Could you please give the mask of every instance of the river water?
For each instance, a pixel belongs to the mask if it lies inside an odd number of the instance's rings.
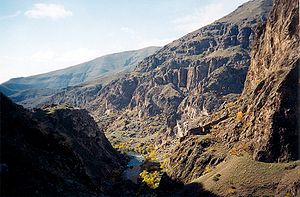
[[[141,170],[141,165],[144,163],[145,159],[141,154],[134,152],[128,152],[127,154],[130,158],[130,160],[127,165],[127,169],[123,172],[123,178],[126,180],[130,180],[135,183],[137,183],[138,178]]]

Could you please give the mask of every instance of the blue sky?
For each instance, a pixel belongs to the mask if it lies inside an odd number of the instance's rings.
[[[128,50],[137,49],[149,46],[162,46],[227,14],[248,0],[47,0],[43,1],[27,0],[0,0],[0,83],[12,78],[37,74],[71,66],[106,54]]]

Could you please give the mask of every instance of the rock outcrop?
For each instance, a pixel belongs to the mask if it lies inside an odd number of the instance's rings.
[[[287,1],[277,0],[268,20],[263,26],[259,28],[257,38],[252,53],[251,65],[248,73],[243,92],[241,96],[243,100],[242,111],[245,115],[242,122],[243,124],[252,123],[243,130],[240,136],[240,140],[252,139],[251,145],[254,147],[254,157],[258,160],[270,162],[277,161],[284,161],[293,160],[299,157],[298,152],[298,142],[297,138],[299,135],[298,131],[299,111],[299,56],[299,2],[296,0],[291,0]]]
[[[1,107],[1,173],[1,196],[96,196],[110,189],[114,178],[118,176],[124,165],[125,160],[118,152],[114,150],[106,138],[103,132],[98,127],[86,110],[58,108],[58,106],[49,108],[43,110],[39,109],[32,112],[25,109],[21,106],[15,104],[1,93],[0,95]]]
[[[201,117],[196,120],[191,120],[189,125],[197,125],[197,129],[208,128],[208,134],[187,136],[181,139],[179,144],[175,147],[171,155],[169,173],[171,177],[188,182],[203,174],[206,166],[217,166],[227,155],[237,155],[243,151],[247,152],[252,155],[254,160],[266,162],[286,162],[299,159],[299,56],[299,0],[276,0],[266,23],[262,25],[258,28],[254,45],[252,50],[251,65],[248,72],[243,91],[237,101],[229,103],[223,106],[221,110],[206,117]],[[293,190],[299,190],[299,179],[294,183]],[[288,188],[280,189],[287,193]]]
[[[102,89],[99,97],[95,99],[92,104],[86,107],[97,114],[102,114],[107,110],[115,109],[119,110],[127,108],[138,111],[142,111],[144,117],[158,115],[162,113],[168,117],[178,118],[180,115],[189,116],[188,111],[195,111],[194,116],[198,115],[204,111],[212,112],[219,108],[223,102],[231,98],[236,94],[241,93],[249,64],[250,60],[250,48],[254,34],[254,27],[258,24],[264,21],[271,7],[271,0],[256,0],[247,3],[241,6],[233,13],[213,23],[187,35],[165,46],[159,51],[145,59],[136,67],[135,72],[130,73],[124,78],[112,82]],[[127,91],[116,91],[119,87],[124,87],[129,90],[129,97],[123,93],[128,94]],[[127,82],[134,80],[134,85]],[[170,126],[174,127],[175,119]]]

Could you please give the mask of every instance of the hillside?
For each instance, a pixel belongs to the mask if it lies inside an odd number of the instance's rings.
[[[103,56],[87,62],[74,66],[59,70],[37,75],[27,77],[15,78],[1,84],[0,91],[4,93],[14,101],[28,107],[36,107],[38,103],[45,103],[48,99],[48,97],[62,91],[64,91],[72,86],[80,86],[89,83],[93,84],[95,80],[103,86],[120,75],[124,75],[124,73],[131,71],[136,65],[146,57],[152,54],[161,48],[159,47],[148,47],[143,49],[122,52]],[[99,91],[99,84],[94,88]]]
[[[214,22],[188,34],[160,48],[153,47],[109,55],[69,68],[26,78],[13,79],[0,85],[1,150],[0,157],[1,196],[140,196],[186,197],[205,196],[278,196],[283,197],[300,196],[300,169],[299,96],[300,88],[299,63],[300,53],[299,0],[252,0],[238,7],[235,11]],[[11,100],[1,92],[9,95]]]
[[[199,117],[186,124],[195,126],[184,131],[184,135],[173,149],[170,160],[168,174],[174,178],[187,182],[193,181],[202,182],[207,189],[221,196],[242,195],[257,195],[300,196],[299,162],[290,162],[299,159],[299,99],[298,95],[299,87],[299,0],[275,0],[274,6],[266,23],[257,29],[257,36],[252,49],[251,62],[242,94],[236,102],[226,104],[221,110],[206,117]],[[251,175],[253,180],[248,180]]]
[[[115,150],[114,150],[101,130],[97,126],[93,119],[89,116],[86,110],[62,108],[58,106],[32,112],[25,109],[21,106],[15,104],[1,93],[0,95],[1,109],[1,171],[1,196],[75,196],[95,196],[106,191],[113,183],[113,179],[119,175],[124,166],[126,160]]]
[[[146,57],[152,54],[160,48],[158,47],[149,47],[139,50],[122,52],[103,56],[87,62],[78,65],[55,71],[43,74],[27,77],[15,78],[8,81],[2,84],[4,86],[13,90],[18,91],[26,90],[31,89],[39,89],[43,88],[56,89],[64,88],[69,86],[73,86],[85,83],[86,82],[94,80],[101,77],[126,70],[130,70],[137,64]]]
[[[247,71],[250,64],[250,49],[255,34],[253,29],[265,20],[272,6],[272,0],[255,0],[244,4],[227,16],[215,22],[174,41],[152,55],[146,58],[136,67],[134,71],[106,85],[95,99],[84,106],[99,120],[104,128],[108,128],[107,132],[110,139],[118,139],[121,135],[124,141],[133,137],[160,136],[158,144],[163,143],[168,138],[173,138],[180,135],[180,130],[185,119],[192,119],[199,116],[204,116],[217,110],[224,102],[236,100],[237,95],[242,92]],[[118,116],[118,122],[108,121],[113,120]]]

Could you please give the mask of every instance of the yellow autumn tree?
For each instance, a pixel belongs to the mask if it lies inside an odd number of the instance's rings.
[[[150,188],[154,189],[158,187],[159,185],[159,184],[161,177],[159,172],[157,171],[149,172],[145,170],[144,170],[140,173],[140,177],[142,178],[142,181],[146,183]]]
[[[242,119],[244,115],[243,112],[239,111],[238,113],[237,111],[236,118],[237,121],[243,120]]]

